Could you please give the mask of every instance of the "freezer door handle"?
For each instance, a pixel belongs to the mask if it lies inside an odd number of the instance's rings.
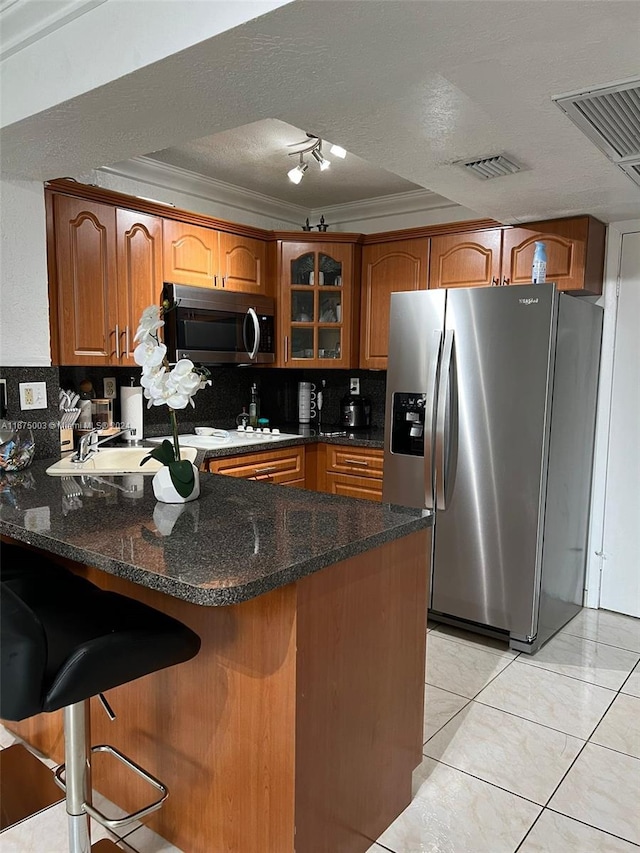
[[[435,421],[437,397],[436,393],[437,385],[438,368],[441,354],[442,332],[434,329],[428,361],[428,368],[425,408],[424,437],[424,478],[425,508],[434,509],[434,460],[433,456],[434,452],[433,440]]]
[[[453,396],[455,392],[454,330],[446,330],[445,335],[440,369],[436,419],[435,442],[435,461],[436,505],[439,510],[447,509],[452,479],[450,475],[451,455],[457,426],[455,422],[457,409]]]

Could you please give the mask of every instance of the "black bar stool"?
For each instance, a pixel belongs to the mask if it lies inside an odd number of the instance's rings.
[[[54,772],[59,785],[65,790],[70,853],[90,853],[90,817],[114,831],[159,809],[168,794],[167,787],[109,744],[90,747],[90,697],[99,695],[107,711],[111,711],[101,693],[156,671],[192,659],[200,649],[200,637],[183,624],[165,614],[125,596],[103,590],[88,581],[59,566],[40,553],[2,543],[0,570],[1,633],[0,688],[0,718],[18,722],[40,713],[64,709],[65,763]],[[91,752],[108,751],[159,791],[158,799],[134,813],[112,820],[91,805]],[[109,842],[100,841],[94,850],[118,849]]]

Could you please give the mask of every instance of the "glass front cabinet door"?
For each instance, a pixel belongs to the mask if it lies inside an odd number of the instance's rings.
[[[282,364],[286,367],[352,367],[353,339],[352,321],[354,292],[354,244],[346,242],[308,242],[281,242],[280,288]]]

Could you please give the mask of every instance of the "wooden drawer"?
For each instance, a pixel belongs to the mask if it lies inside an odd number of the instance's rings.
[[[382,480],[377,478],[344,474],[327,473],[325,484],[325,491],[331,494],[382,502]]]
[[[305,473],[304,468],[304,447],[298,446],[269,451],[206,460],[207,470],[213,473],[242,478],[282,484],[293,483],[300,486],[300,481],[304,482]]]
[[[327,474],[338,473],[355,475],[359,477],[382,479],[383,473],[383,451],[380,449],[326,444],[326,468]]]

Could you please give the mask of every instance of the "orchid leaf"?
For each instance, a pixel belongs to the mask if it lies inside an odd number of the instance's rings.
[[[174,462],[175,458],[173,445],[169,440],[165,439],[162,444],[154,448],[150,452],[140,463],[141,466],[153,458],[165,465],[169,465]]]
[[[185,498],[189,496],[193,490],[195,485],[194,470],[191,462],[187,460],[181,460],[179,461],[171,461],[168,466],[172,482],[176,490],[181,497]]]

